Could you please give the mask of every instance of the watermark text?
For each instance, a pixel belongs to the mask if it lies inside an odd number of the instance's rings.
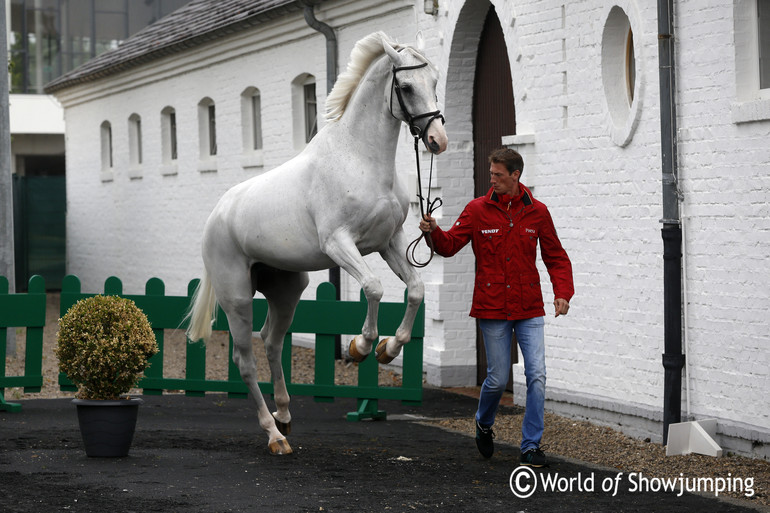
[[[677,477],[647,477],[642,472],[618,473],[613,476],[598,476],[592,472],[585,474],[579,472],[575,475],[563,475],[558,472],[536,472],[532,467],[520,466],[513,470],[509,479],[509,485],[512,492],[518,498],[528,498],[538,492],[545,493],[605,493],[614,497],[619,493],[658,493],[662,492],[675,493],[680,497],[685,493],[700,493],[713,494],[716,498],[721,494],[729,493],[742,494],[747,498],[754,497],[754,477],[745,478],[732,476],[729,472],[726,477],[688,477],[682,473]]]

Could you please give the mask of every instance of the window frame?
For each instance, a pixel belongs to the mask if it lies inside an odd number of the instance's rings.
[[[733,123],[740,123],[766,120],[770,119],[770,83],[768,88],[760,88],[759,6],[757,0],[735,0],[734,7],[735,71],[735,100],[731,107],[731,114]],[[770,6],[768,0],[758,0],[763,2],[763,7],[767,5],[770,12]],[[770,57],[767,64],[770,65]]]
[[[261,97],[261,92],[259,88],[251,86],[243,90],[241,94],[242,152],[241,164],[243,168],[260,167],[264,165],[263,154],[262,106]]]
[[[100,168],[100,177],[102,181],[112,181],[113,177],[114,161],[113,137],[111,124],[107,119],[100,124],[101,167]]]
[[[142,133],[142,123],[141,116],[136,113],[132,113],[129,117],[128,121],[129,123],[129,165],[134,168],[141,167],[143,162]]]
[[[204,97],[198,104],[198,121],[199,143],[199,172],[205,172],[216,171],[216,165],[218,149],[217,146],[216,121],[216,104],[213,99],[209,97]]]
[[[161,160],[162,164],[161,169],[163,175],[172,175],[177,173],[178,149],[178,145],[176,115],[176,110],[170,106],[165,106],[161,112]]]

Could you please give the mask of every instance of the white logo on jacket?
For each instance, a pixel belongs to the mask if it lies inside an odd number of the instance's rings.
[[[497,233],[500,231],[499,228],[497,229],[482,229],[481,232],[483,234],[492,234]]]

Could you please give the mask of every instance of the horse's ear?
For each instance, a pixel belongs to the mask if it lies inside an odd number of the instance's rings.
[[[392,42],[383,37],[382,42],[385,52],[389,57],[395,67],[400,67],[402,60],[401,56],[395,48]]]
[[[418,51],[422,53],[424,53],[425,49],[425,41],[423,36],[422,31],[418,31],[416,37],[416,42],[415,46]]]

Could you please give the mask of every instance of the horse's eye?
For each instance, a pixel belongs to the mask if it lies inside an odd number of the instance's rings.
[[[412,86],[409,84],[402,84],[400,87],[403,93],[411,93],[412,91]]]

